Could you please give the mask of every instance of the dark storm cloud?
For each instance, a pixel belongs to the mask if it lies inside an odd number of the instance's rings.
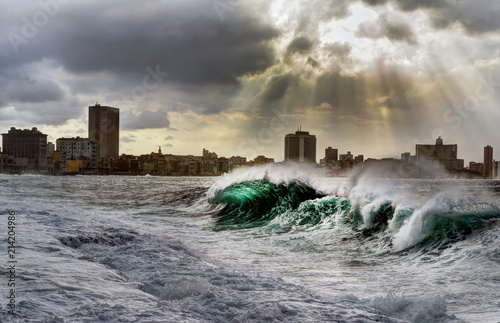
[[[377,20],[367,21],[359,24],[355,36],[375,39],[385,37],[394,42],[405,42],[412,45],[417,44],[416,36],[411,27],[408,23],[394,16],[381,15]]]
[[[460,23],[470,34],[478,34],[490,32],[498,32],[500,29],[500,7],[497,1],[481,0],[469,1],[447,1],[448,6],[432,12],[431,17],[436,27],[449,27],[455,22]]]
[[[132,112],[126,113],[123,117],[123,129],[126,130],[151,129],[165,129],[170,128],[170,122],[168,118],[168,114],[166,110],[162,109],[156,111],[145,110],[137,114]]]
[[[396,3],[398,8],[404,11],[413,11],[421,9],[427,12],[435,27],[440,28],[446,28],[451,26],[455,23],[460,23],[470,34],[478,34],[490,32],[497,32],[500,28],[500,8],[498,1],[484,0],[464,0],[460,1],[454,0],[444,0],[440,1],[432,0],[421,0],[417,1],[407,0],[391,0]],[[387,0],[363,0],[364,3],[371,5],[379,5],[388,2]]]
[[[296,30],[298,33],[303,32],[312,32],[316,28],[318,23],[328,21],[332,19],[340,19],[349,15],[349,7],[350,3],[349,0],[331,0],[327,1],[321,0],[309,0],[307,1],[303,1],[299,4],[300,8],[298,12],[300,13],[298,17],[294,18],[298,23]]]
[[[15,106],[9,113],[24,113],[34,123],[62,124],[71,118],[80,115],[88,103],[75,107],[68,102],[68,95],[81,95],[111,99],[112,103],[121,103],[119,107],[141,111],[142,100],[154,97],[158,100],[173,102],[169,89],[173,88],[180,97],[182,108],[204,114],[220,113],[230,107],[231,100],[240,90],[239,77],[258,74],[277,63],[272,43],[279,34],[278,30],[235,3],[230,11],[220,12],[214,7],[213,1],[201,0],[153,0],[146,3],[90,0],[83,2],[56,0],[43,2],[17,1],[15,6],[6,1],[0,1],[0,26],[4,37],[0,37],[0,107]],[[155,115],[159,118],[153,119],[151,111],[129,115],[138,119],[125,123],[130,129],[159,128],[169,126],[168,116]],[[70,77],[65,78],[64,82],[68,89],[65,94],[61,88],[61,84],[47,79],[47,72],[61,68],[65,72],[69,72]],[[61,112],[55,117],[51,116],[52,108],[34,103],[58,102]],[[49,15],[41,6],[49,2],[57,4]],[[23,83],[25,75],[36,82]],[[47,17],[46,21],[35,20],[43,16]]]
[[[346,42],[340,43],[342,42],[336,42],[332,43],[325,43],[324,48],[327,52],[329,57],[333,56],[338,58],[343,61],[347,59],[350,54],[353,46]]]
[[[388,0],[363,0],[361,1],[365,3],[373,6],[380,5],[387,3]]]
[[[313,47],[313,42],[306,37],[304,36],[299,36],[291,41],[291,42],[288,46],[286,52],[288,54],[298,53],[303,54],[309,53]]]
[[[449,1],[445,0],[420,0],[416,1],[410,0],[392,0],[397,3],[400,8],[406,11],[412,11],[421,8],[443,8],[448,6],[449,5]],[[451,0],[455,2],[457,1],[455,0]]]
[[[366,70],[362,73],[350,74],[346,74],[339,69],[329,71],[320,75],[317,80],[313,98],[314,100],[313,104],[316,106],[326,103],[332,107],[337,115],[356,114],[360,119],[365,118],[371,118],[366,113],[371,109],[376,108],[385,107],[391,110],[407,110],[417,109],[422,106],[420,100],[410,94],[418,87],[413,80],[411,72],[401,68],[397,69],[393,67],[384,66],[382,63],[378,63],[376,68],[370,70]],[[381,102],[381,98],[386,98],[382,101]]]
[[[311,57],[308,57],[306,63],[306,64],[311,66],[313,67],[317,67],[319,66],[319,62]]]
[[[61,100],[63,96],[63,93],[60,87],[55,83],[49,80],[38,79],[27,77],[15,81],[11,80],[5,85],[1,95],[5,98],[1,101],[13,103],[31,103],[56,102]]]
[[[270,77],[266,83],[262,96],[262,101],[273,101],[281,99],[285,95],[287,90],[292,83],[296,81],[295,77],[290,74],[286,74],[282,75],[274,75]]]
[[[297,2],[298,7],[296,11],[290,11],[288,25],[293,26],[294,30],[295,36],[307,35],[309,39],[318,39],[319,36],[320,24],[334,20],[338,20],[349,16],[350,12],[349,7],[352,1],[348,0],[330,0],[326,1],[322,0],[302,0]],[[282,9],[286,10],[289,9],[285,7]]]
[[[19,53],[2,51],[3,58],[0,63],[20,64],[39,61],[43,58],[53,59],[60,63],[68,70],[75,73],[81,73],[105,71],[125,76],[132,74],[143,74],[146,66],[154,67],[159,65],[161,71],[170,73],[170,81],[198,85],[217,83],[237,83],[237,76],[261,72],[274,64],[274,52],[269,43],[278,35],[277,30],[251,16],[238,11],[237,7],[221,19],[210,1],[201,0],[185,1],[176,0],[166,1],[148,1],[148,3],[130,2],[125,6],[119,1],[99,1],[71,2],[61,7],[59,12],[27,43],[18,46]],[[22,25],[10,25],[5,29],[7,33],[16,33],[21,36]],[[9,4],[4,2],[2,11],[7,13]],[[29,20],[30,12],[24,13]]]
[[[396,41],[402,41],[406,42],[410,44],[415,44],[417,43],[415,35],[411,28],[407,23],[399,21],[399,22],[396,21],[392,22],[387,22],[386,27],[386,37],[391,40]]]
[[[366,126],[377,127],[387,122],[396,129],[410,133],[426,122],[426,115],[421,112],[426,109],[425,96],[418,94],[419,82],[415,81],[415,76],[413,72],[402,67],[387,66],[381,61],[378,65],[355,72],[347,72],[342,69],[342,64],[331,66],[323,65],[322,69],[296,69],[291,72],[272,76],[263,82],[262,91],[247,109],[259,117],[248,121],[244,128],[245,133],[274,133],[280,136],[305,120],[316,119],[316,123],[311,126],[321,128],[328,132],[340,125],[357,128],[360,132],[366,130]],[[272,100],[266,101],[264,94],[276,93]],[[357,139],[358,134],[351,133],[343,134]]]
[[[32,103],[16,103],[13,111],[9,111],[12,116],[8,119],[21,121],[26,124],[30,124],[39,125],[39,124],[52,125],[56,126],[65,124],[70,119],[76,119],[82,117],[85,110],[85,106],[75,98],[63,98],[62,100],[56,103],[52,102]]]
[[[354,75],[356,76],[343,75],[339,69],[334,71],[326,72],[319,76],[317,80],[314,95],[314,105],[320,105],[323,103],[327,103],[334,108],[344,109],[347,111],[354,112],[359,108],[364,106],[364,100],[366,97],[362,76]]]
[[[170,111],[184,112],[187,110],[191,110],[199,114],[207,115],[218,114],[224,111],[230,110],[233,106],[233,99],[237,98],[243,86],[231,84],[229,85],[222,85],[218,84],[216,85],[206,86],[201,88],[192,86],[188,87],[178,87],[178,91],[183,92],[179,97],[177,102],[165,101],[165,105],[168,105]],[[167,96],[172,96],[171,94],[167,93]]]
[[[308,54],[314,50],[314,42],[305,36],[298,36],[292,40],[287,47],[284,54],[283,58],[283,62],[289,65],[295,64],[293,58],[296,56],[300,57]],[[309,63],[314,64],[308,59],[305,64]]]
[[[408,98],[408,93],[415,89],[415,84],[412,77],[409,73],[405,73],[404,68],[399,71],[393,68],[388,68],[380,63],[377,66],[376,73],[377,77],[373,81],[377,86],[379,95],[389,97],[384,102],[385,106],[391,109],[398,109],[409,110],[415,107],[415,101]]]

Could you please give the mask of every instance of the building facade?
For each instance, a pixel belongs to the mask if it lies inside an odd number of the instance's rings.
[[[47,155],[48,157],[53,155],[54,151],[56,150],[55,148],[55,144],[51,142],[47,142]]]
[[[326,165],[330,165],[337,161],[338,159],[338,149],[335,149],[331,147],[329,147],[325,149],[325,153],[324,164]]]
[[[98,143],[88,138],[83,138],[78,137],[74,138],[60,138],[56,140],[57,149],[66,159],[73,160],[82,160],[82,168],[89,171],[97,171],[98,161]]]
[[[484,160],[483,158],[484,168],[483,177],[486,178],[492,178],[494,169],[493,166],[493,148],[489,145],[487,145],[484,149]]]
[[[309,132],[299,130],[292,134],[287,134],[285,137],[285,146],[284,148],[285,152],[284,161],[292,161],[302,163],[316,163],[316,135],[310,135]]]
[[[247,165],[250,166],[260,166],[265,165],[270,163],[274,163],[274,159],[273,158],[269,158],[262,155],[260,155],[253,159],[255,160],[253,160],[248,162]]]
[[[15,171],[16,164],[15,162],[15,158],[12,156],[7,155],[5,154],[1,154],[0,152],[0,172],[10,172]]]
[[[96,102],[96,106],[89,106],[89,124],[88,128],[89,134],[89,139],[98,143],[99,146],[98,151],[98,158],[111,157],[117,161],[119,156],[119,109],[114,107],[102,106]]]
[[[482,174],[484,170],[484,165],[485,164],[481,163],[470,161],[469,164],[469,171],[476,172],[476,173],[480,173]]]
[[[493,166],[494,164],[493,168],[494,168],[493,178],[499,178],[500,176],[500,161],[494,161]]]
[[[42,133],[35,127],[30,130],[28,129],[17,129],[13,126],[6,134],[2,134],[2,138],[3,154],[14,156],[14,158],[19,159],[27,160],[27,164],[25,170],[30,170],[47,171],[47,135]]]
[[[429,161],[433,161],[432,160],[440,162],[443,166],[452,171],[461,171],[464,167],[464,163],[463,159],[458,159],[457,157],[458,149],[457,144],[443,144],[443,140],[440,136],[436,140],[436,144],[434,145],[416,144],[416,164],[422,165]]]

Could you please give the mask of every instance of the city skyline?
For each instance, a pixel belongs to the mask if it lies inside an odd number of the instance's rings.
[[[18,1],[14,7],[8,1],[0,1],[0,16],[4,37],[0,41],[0,81],[4,90],[0,94],[0,128],[39,128],[49,135],[48,142],[64,137],[87,137],[88,106],[96,102],[119,108],[121,113],[120,153],[145,155],[161,145],[164,153],[191,154],[206,148],[225,156],[238,155],[254,158],[259,154],[282,160],[283,136],[301,126],[317,136],[318,153],[330,145],[341,153],[351,151],[375,158],[398,157],[416,144],[432,144],[438,136],[459,146],[459,158],[481,163],[484,145],[497,146],[496,121],[500,116],[500,100],[499,22],[494,17],[500,10],[489,1],[426,3],[411,3],[399,0],[310,2],[290,1],[151,1],[147,6],[129,1],[125,7],[116,2],[46,0],[39,2]],[[495,149],[493,159],[500,159]]]
[[[286,162],[326,164],[328,160],[341,160],[347,156],[351,156],[353,161],[361,158],[359,163],[363,163],[364,159],[375,160],[387,160],[391,159],[409,163],[416,164],[432,159],[439,160],[442,165],[449,170],[472,170],[468,165],[472,164],[485,165],[487,177],[491,176],[494,169],[493,163],[500,163],[494,159],[493,147],[489,145],[483,147],[483,155],[466,162],[459,157],[457,144],[445,144],[440,135],[433,144],[425,143],[416,144],[414,148],[405,150],[398,157],[388,156],[383,156],[379,158],[372,156],[367,156],[362,152],[355,158],[350,149],[344,154],[336,148],[329,146],[324,148],[318,148],[316,144],[317,140],[316,136],[308,131],[302,130],[300,126],[295,133],[284,134],[283,160],[278,158],[276,162]],[[142,156],[156,153],[152,151],[145,153],[121,153],[117,156],[112,156],[116,151],[116,146],[113,139],[110,140],[113,144],[110,152],[100,156],[99,142],[94,138],[86,138],[78,136],[72,137],[67,137],[56,138],[57,143],[61,142],[70,145],[62,149],[69,159],[73,159],[79,156],[73,156],[73,142],[84,143],[89,146],[93,141],[97,150],[95,158],[111,157],[117,162],[121,156]],[[89,115],[94,114],[96,109],[104,111],[107,118],[107,112],[110,112],[108,123],[104,123],[106,131],[114,137],[120,132],[115,129],[115,122],[119,123],[119,108],[103,106],[97,103],[93,106],[89,106]],[[61,151],[58,146],[47,140],[51,135],[44,134],[36,127],[29,129],[10,127],[9,133],[38,133],[44,137],[44,148],[47,152],[47,156],[54,153],[54,147]],[[0,148],[0,154],[15,155],[12,151],[27,148],[23,146],[10,145],[7,152],[2,150],[7,133],[4,133]],[[275,163],[275,158],[258,153],[255,158],[251,158],[231,153],[227,156],[238,158],[253,159],[266,158]],[[184,154],[173,152],[165,152],[165,155],[184,156],[196,156],[200,154],[191,152]],[[202,155],[206,158],[210,154],[227,157],[203,148]],[[95,125],[88,123],[89,136],[95,132]],[[158,146],[158,153],[162,154],[162,146]],[[50,153],[48,147],[52,146]],[[324,155],[320,154],[324,150]],[[26,157],[23,152],[22,157]]]

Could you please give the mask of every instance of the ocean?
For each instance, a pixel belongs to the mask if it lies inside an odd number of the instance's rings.
[[[359,174],[350,178],[330,178],[292,166],[271,165],[240,170],[220,177],[91,176],[0,175],[1,253],[1,322],[398,322],[500,322],[500,182],[491,180],[429,179],[393,179]]]

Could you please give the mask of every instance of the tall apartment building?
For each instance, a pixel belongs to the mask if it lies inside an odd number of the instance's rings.
[[[309,132],[299,130],[294,133],[296,134],[287,134],[285,137],[285,146],[284,148],[285,152],[284,161],[293,161],[301,163],[307,162],[310,163],[316,163],[316,135],[310,135]]]
[[[325,149],[325,153],[324,164],[326,165],[330,165],[338,160],[338,149],[335,149],[331,147],[329,147]]]
[[[2,134],[2,138],[3,154],[14,156],[14,158],[23,158],[27,159],[28,165],[31,168],[38,170],[47,170],[47,135],[42,133],[35,126],[31,130],[27,129],[22,130],[11,127],[7,134]]]
[[[67,159],[82,159],[82,157],[88,160],[88,167],[85,168],[97,169],[98,153],[98,143],[87,138],[75,137],[77,138],[59,138],[56,142],[57,146],[57,150],[61,152],[65,157]]]
[[[119,109],[117,108],[106,106],[102,106],[96,102],[95,106],[89,106],[89,139],[98,143],[99,147],[98,157],[101,158],[108,157],[112,157],[116,160],[118,160],[119,152]]]
[[[484,168],[483,177],[486,178],[492,178],[494,173],[493,170],[494,170],[493,157],[493,148],[489,145],[487,145],[484,149],[484,159],[483,164],[484,162]]]

